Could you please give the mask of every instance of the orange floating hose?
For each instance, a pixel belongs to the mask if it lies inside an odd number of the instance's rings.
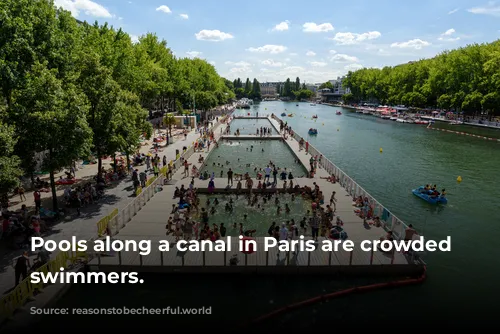
[[[426,267],[424,266],[422,275],[417,278],[411,278],[395,281],[373,284],[357,287],[342,290],[331,293],[325,294],[285,306],[276,310],[259,317],[253,320],[251,324],[256,324],[275,317],[283,314],[289,311],[315,304],[319,302],[326,301],[330,299],[347,295],[354,293],[360,293],[379,289],[402,286],[422,283],[426,278]]]

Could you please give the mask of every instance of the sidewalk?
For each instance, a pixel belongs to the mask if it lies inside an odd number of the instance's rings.
[[[86,240],[97,236],[97,228],[96,223],[102,217],[108,214],[117,207],[119,211],[126,206],[135,197],[133,194],[133,187],[130,176],[116,183],[107,189],[103,198],[96,204],[81,209],[81,215],[77,216],[75,210],[70,210],[68,214],[61,220],[52,226],[49,232],[43,235],[45,240],[55,240],[53,241],[67,240],[74,236],[80,239]],[[14,259],[22,254],[27,249],[21,250],[15,250],[6,249],[5,242],[0,251],[0,290],[3,294],[14,287],[14,269],[12,265]],[[175,160],[176,149],[182,152],[182,148],[190,146],[201,135],[193,130],[188,133],[186,141],[183,135],[175,137],[174,143],[166,147],[160,147],[158,154],[161,158],[166,155],[167,161]],[[77,179],[91,179],[97,172],[97,164],[93,165],[88,165],[76,172]],[[26,194],[27,201],[19,203],[9,208],[12,211],[19,209],[23,203],[29,206],[34,206],[33,196],[31,192]],[[50,193],[43,193],[42,198],[42,206],[51,207],[51,197]],[[152,141],[148,141],[140,149],[141,153],[148,153],[152,147]],[[112,161],[109,159],[103,161],[103,165],[106,169]],[[140,172],[146,169],[145,165],[136,167]],[[58,197],[63,194],[64,188],[58,189]],[[36,254],[32,254],[30,258],[32,265]],[[218,124],[210,129],[218,130]]]

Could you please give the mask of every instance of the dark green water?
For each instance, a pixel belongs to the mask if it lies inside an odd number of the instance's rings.
[[[258,170],[264,170],[271,162],[279,168],[286,168],[288,172],[292,172],[295,177],[301,177],[307,174],[305,167],[301,164],[296,162],[296,157],[286,144],[278,140],[244,140],[219,141],[219,146],[211,152],[201,170],[203,172],[206,170],[210,175],[214,172],[216,177],[220,177],[222,171],[223,177],[227,178],[227,171],[231,168],[234,173],[241,174],[249,173],[252,177],[256,177]]]
[[[463,311],[463,306],[483,307],[494,300],[494,295],[499,293],[498,281],[500,274],[497,240],[500,236],[500,219],[498,215],[500,207],[500,143],[435,131],[413,124],[403,124],[355,113],[342,109],[343,115],[335,115],[338,108],[319,105],[313,106],[301,102],[297,108],[294,103],[266,102],[254,108],[264,108],[278,115],[285,109],[294,113],[294,117],[283,117],[293,128],[354,179],[381,203],[408,224],[412,224],[427,237],[436,240],[452,236],[452,251],[448,253],[429,253],[424,257],[428,264],[429,280],[419,288],[403,289],[396,294],[402,298],[407,298],[420,307],[430,304],[437,308],[451,307],[455,311]],[[449,203],[446,207],[433,207],[413,196],[410,191],[413,187],[428,183],[435,184],[447,190]],[[318,128],[319,134],[315,136],[307,136],[307,130],[312,127]],[[470,130],[477,134],[482,129],[460,126],[461,131]],[[464,180],[460,183],[456,182],[458,175]],[[310,117],[314,114],[319,115],[316,121]]]
[[[500,262],[497,245],[500,237],[500,221],[498,217],[500,196],[500,143],[429,130],[422,126],[392,122],[343,110],[343,115],[335,115],[336,108],[318,105],[272,102],[266,102],[253,106],[253,112],[281,114],[285,108],[296,115],[286,119],[293,128],[354,179],[380,202],[408,224],[412,224],[428,238],[437,240],[452,236],[452,251],[448,253],[428,253],[425,257],[428,267],[428,279],[421,285],[373,292],[343,298],[290,313],[264,325],[263,329],[299,329],[326,323],[335,328],[365,323],[371,327],[384,327],[394,323],[410,325],[442,323],[452,327],[464,324],[474,324],[477,328],[494,321],[493,313],[499,296]],[[148,277],[148,283],[140,287],[114,285],[107,288],[84,285],[75,287],[60,301],[61,305],[83,304],[92,306],[156,303],[160,300],[167,300],[170,305],[197,306],[208,301],[217,306],[221,323],[243,320],[280,306],[322,293],[368,282],[311,277],[266,277],[225,276],[187,279]],[[449,204],[445,207],[433,207],[411,195],[410,190],[414,187],[431,182],[447,189]],[[312,127],[318,128],[319,134],[315,137],[307,137],[307,130]],[[456,181],[458,175],[464,180],[459,185]],[[313,114],[319,115],[317,121],[310,119]]]

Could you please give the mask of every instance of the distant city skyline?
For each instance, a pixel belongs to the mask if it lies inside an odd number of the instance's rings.
[[[499,38],[500,2],[481,0],[452,0],[408,2],[391,0],[370,2],[358,0],[340,3],[323,0],[318,0],[299,9],[295,6],[282,5],[286,2],[254,0],[250,3],[208,0],[203,1],[157,0],[140,1],[114,0],[55,0],[55,4],[71,11],[78,20],[85,20],[92,23],[96,20],[102,25],[106,22],[129,33],[134,41],[147,32],[153,32],[166,41],[177,57],[198,57],[206,60],[215,66],[220,75],[232,80],[238,77],[256,78],[261,82],[300,78],[309,83],[323,82],[345,75],[348,71],[366,67],[392,66],[434,56],[444,51],[475,43],[491,42]]]

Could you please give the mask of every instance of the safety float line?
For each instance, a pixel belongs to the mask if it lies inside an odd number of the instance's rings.
[[[427,129],[435,130],[445,132],[457,134],[462,135],[469,136],[486,140],[495,141],[496,141],[500,142],[500,139],[482,136],[468,133],[464,132],[460,132],[446,129],[442,129],[438,128],[427,127]]]

